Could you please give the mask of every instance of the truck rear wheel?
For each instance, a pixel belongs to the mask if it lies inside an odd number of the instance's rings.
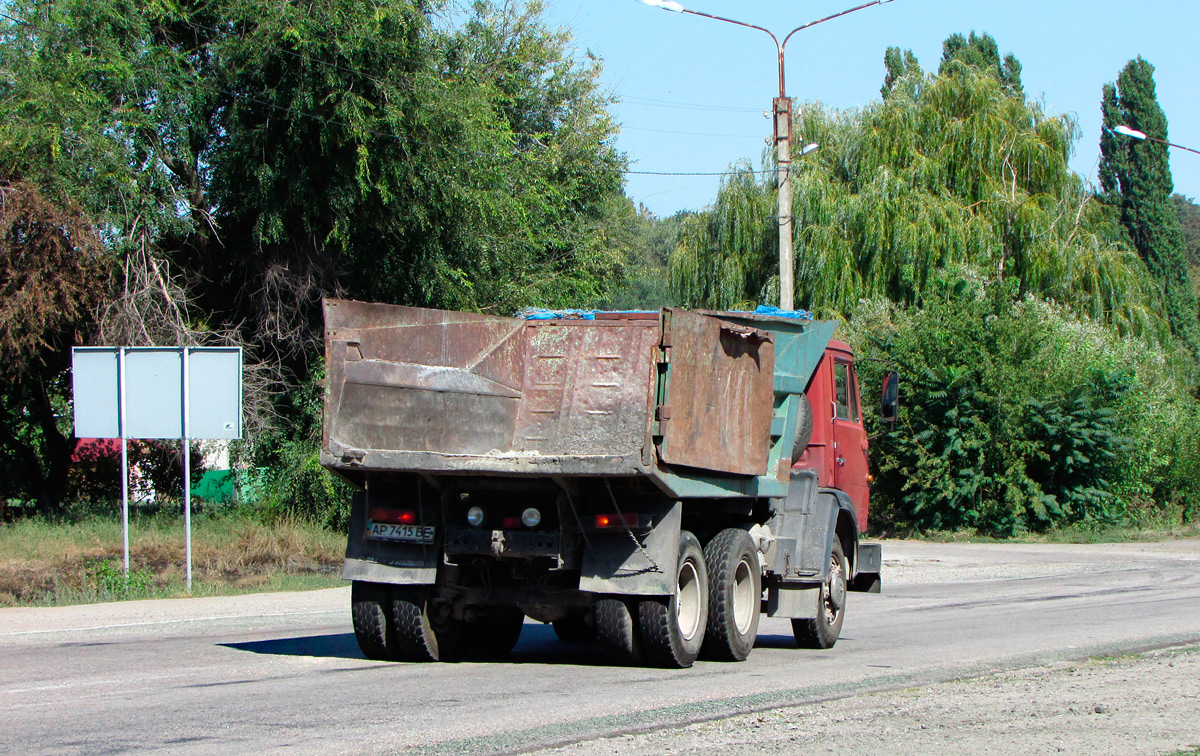
[[[449,616],[437,616],[426,593],[417,587],[395,587],[392,600],[392,613],[398,649],[405,659],[415,662],[454,661],[458,659],[463,649],[463,637],[464,623]]]
[[[705,658],[727,661],[744,661],[752,651],[757,633],[761,607],[761,573],[756,546],[746,531],[739,528],[729,528],[722,531],[706,545],[704,552],[709,581],[707,626],[703,648]]]
[[[368,659],[392,661],[401,657],[390,613],[390,586],[360,581],[353,581],[351,590],[352,620],[356,640],[360,649]]]
[[[644,656],[637,618],[637,602],[619,597],[607,597],[596,600],[595,609],[596,627],[598,639],[612,650],[622,663],[640,664]]]
[[[652,664],[663,667],[686,668],[693,664],[703,644],[708,612],[708,582],[704,556],[698,541],[692,533],[683,530],[680,534],[675,594],[667,599],[653,598],[639,601],[639,624],[648,659]]]
[[[799,646],[804,648],[825,649],[833,647],[837,640],[843,623],[847,590],[847,563],[840,540],[835,537],[830,556],[829,576],[822,585],[817,617],[813,619],[792,619],[793,634]]]

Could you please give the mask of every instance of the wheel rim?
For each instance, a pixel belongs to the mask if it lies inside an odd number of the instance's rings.
[[[831,555],[831,559],[829,577],[823,589],[826,625],[832,625],[836,622],[844,604],[846,589],[845,576],[842,563],[835,555]]]
[[[756,611],[753,580],[750,563],[743,557],[736,567],[733,578],[733,589],[732,594],[734,610],[733,615],[736,628],[739,634],[744,635],[748,633]]]
[[[679,630],[683,639],[690,641],[695,637],[700,626],[702,602],[700,581],[695,565],[689,560],[684,562],[679,571],[676,595],[677,619]]]

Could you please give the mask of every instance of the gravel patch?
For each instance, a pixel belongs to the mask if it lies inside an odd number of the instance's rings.
[[[970,679],[837,699],[819,703],[733,717],[654,732],[614,737],[529,752],[538,756],[685,756],[717,753],[726,756],[755,756],[762,754],[868,753],[901,756],[928,756],[984,753],[1006,756],[1035,754],[1086,753],[1161,756],[1200,745],[1200,651],[1192,647],[1010,671]]]

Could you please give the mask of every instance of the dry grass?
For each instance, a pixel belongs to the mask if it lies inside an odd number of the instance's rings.
[[[185,595],[185,549],[182,517],[160,515],[133,519],[130,529],[131,577],[126,582],[122,568],[122,536],[120,523],[107,518],[90,518],[78,523],[56,523],[33,519],[0,526],[0,606],[65,604],[117,599]],[[193,596],[247,591],[321,587],[341,584],[338,579],[346,537],[303,522],[285,520],[268,526],[242,517],[197,518],[193,522]]]

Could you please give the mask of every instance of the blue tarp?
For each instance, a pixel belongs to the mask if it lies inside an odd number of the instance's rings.
[[[782,310],[777,307],[768,305],[759,305],[754,312],[756,314],[788,318],[800,320],[813,320],[813,316],[809,311],[803,310],[792,310],[788,311]]]
[[[528,307],[519,311],[515,317],[531,320],[572,319],[594,320],[596,311],[576,309],[553,310],[544,308]],[[805,310],[794,310],[786,311],[770,305],[759,305],[753,314],[781,317],[800,320],[813,320],[812,314]],[[633,313],[646,312],[639,310],[629,310],[627,311],[603,311],[607,312],[616,312]]]
[[[517,312],[516,317],[529,320],[572,319],[595,320],[595,312],[590,310],[569,309],[563,310],[551,310],[542,308],[528,307]]]

